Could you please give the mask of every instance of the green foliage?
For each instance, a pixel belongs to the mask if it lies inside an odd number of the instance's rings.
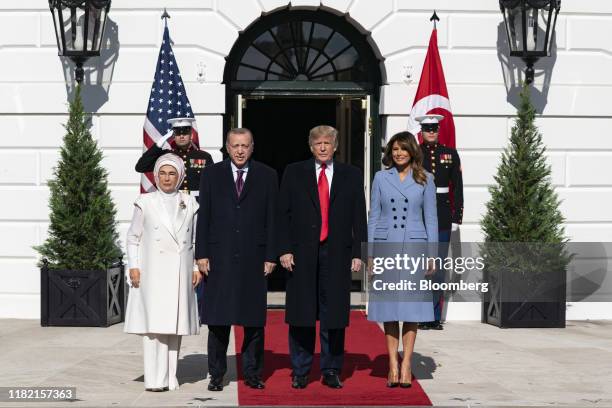
[[[495,177],[496,185],[489,188],[491,199],[487,204],[487,211],[481,223],[487,242],[523,242],[556,243],[565,242],[563,223],[564,219],[559,209],[560,201],[550,182],[550,166],[546,163],[545,152],[541,136],[534,124],[535,110],[529,99],[529,91],[526,86],[521,93],[521,103],[516,121],[511,134],[510,145],[505,148]]]
[[[564,219],[559,209],[560,201],[550,181],[551,168],[546,162],[545,151],[541,135],[535,125],[535,110],[530,101],[528,87],[524,87],[521,93],[521,103],[518,111],[518,115],[511,133],[510,144],[505,148],[495,177],[496,185],[489,187],[491,198],[486,207],[487,211],[480,224],[485,234],[484,256],[489,265],[500,269],[517,271],[532,278],[547,272],[564,270],[570,258],[563,250],[566,239],[563,225]]]
[[[123,256],[119,246],[115,220],[116,210],[108,189],[106,171],[101,165],[102,153],[89,132],[89,119],[83,109],[79,86],[70,107],[68,123],[64,126],[66,131],[60,151],[61,157],[54,171],[53,178],[48,183],[50,190],[50,222],[47,241],[42,245],[35,247],[42,257],[47,259],[51,268],[80,270],[105,269]]]

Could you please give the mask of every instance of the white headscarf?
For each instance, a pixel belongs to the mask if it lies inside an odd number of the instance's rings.
[[[183,161],[180,157],[173,153],[166,153],[159,157],[156,162],[154,168],[154,176],[155,182],[159,192],[164,193],[159,184],[159,172],[162,166],[169,165],[173,167],[177,170],[178,174],[178,179],[177,183],[174,188],[174,192],[169,194],[173,195],[177,192],[179,187],[182,183],[186,175],[185,171],[185,167]]]

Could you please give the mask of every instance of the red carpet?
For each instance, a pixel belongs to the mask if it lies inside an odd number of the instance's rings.
[[[253,390],[245,386],[242,380],[240,348],[242,343],[243,329],[237,327],[235,331],[239,379],[238,391],[240,405],[271,405],[294,406],[323,405],[358,405],[363,406],[408,405],[431,406],[431,401],[413,376],[411,389],[391,388],[386,388],[387,366],[387,355],[384,334],[377,324],[368,321],[362,311],[351,311],[351,321],[346,333],[345,360],[342,375],[344,389],[334,390],[322,385],[320,381],[318,334],[316,354],[310,376],[310,383],[306,389],[298,390],[291,388],[291,372],[288,351],[288,327],[284,321],[284,311],[268,311],[265,344],[265,368],[263,378],[266,383],[265,390]]]

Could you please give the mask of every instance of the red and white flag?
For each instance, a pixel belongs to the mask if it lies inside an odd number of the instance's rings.
[[[437,40],[437,30],[434,28],[431,35],[428,49],[415,98],[409,119],[408,130],[415,135],[418,135],[418,142],[422,143],[421,129],[420,124],[415,119],[416,117],[428,114],[436,114],[443,115],[445,119],[440,122],[439,135],[439,143],[449,147],[455,148],[455,128],[447,89],[442,65],[438,49]]]

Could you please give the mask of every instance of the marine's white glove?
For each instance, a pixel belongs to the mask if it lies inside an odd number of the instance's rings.
[[[167,141],[171,138],[173,134],[173,130],[170,130],[169,132],[164,135],[164,136],[157,140],[156,145],[161,148],[163,149]],[[171,148],[168,145],[167,149]]]
[[[459,229],[459,225],[455,223],[452,223],[451,230],[452,231],[457,231]]]

